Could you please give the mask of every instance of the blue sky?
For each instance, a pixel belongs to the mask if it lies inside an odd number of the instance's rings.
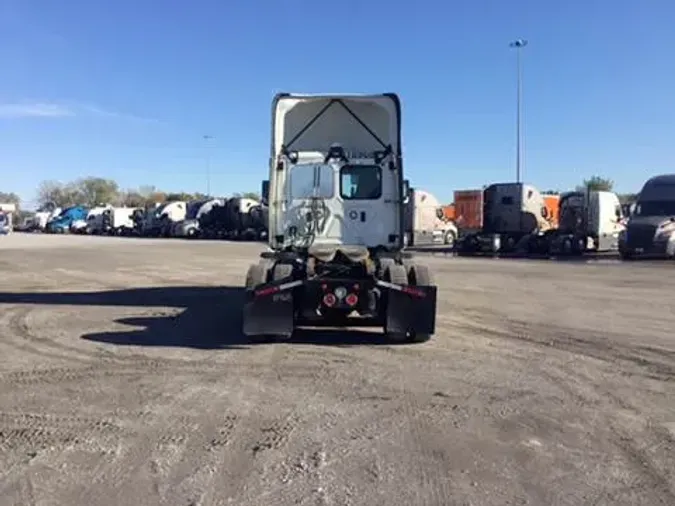
[[[635,191],[649,175],[675,171],[675,28],[675,3],[671,0],[568,0],[564,2],[533,0],[414,1],[230,0],[116,0],[1,0],[0,5],[0,191],[15,191],[29,202],[42,179],[70,180],[89,175],[114,178],[124,187],[152,184],[167,190],[205,191],[207,155],[211,159],[213,192],[223,194],[258,189],[266,175],[269,144],[270,101],[276,92],[398,92],[403,100],[404,144],[407,176],[415,186],[431,190],[443,201],[451,200],[453,190],[512,180],[515,173],[515,55],[507,43],[521,37],[530,41],[524,52],[524,179],[543,189],[570,189],[586,176],[598,174],[615,179],[619,191]],[[202,138],[205,133],[214,137],[208,144]]]

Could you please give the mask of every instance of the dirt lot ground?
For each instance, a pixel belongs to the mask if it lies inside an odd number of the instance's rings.
[[[425,345],[386,345],[377,333],[299,332],[291,343],[249,345],[238,333],[244,271],[262,247],[252,244],[16,235],[0,239],[0,504],[35,505],[366,505],[675,505],[675,309],[671,264],[564,263],[422,257],[435,270],[440,291],[437,335]]]

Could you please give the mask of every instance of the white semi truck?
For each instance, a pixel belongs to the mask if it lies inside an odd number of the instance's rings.
[[[274,98],[272,112],[272,143],[268,181],[263,182],[263,198],[269,202],[269,251],[262,254],[260,260],[250,266],[246,278],[247,299],[243,313],[243,331],[246,336],[289,338],[297,326],[379,326],[394,341],[422,342],[435,332],[436,290],[428,267],[416,263],[404,251],[404,207],[409,195],[409,184],[404,180],[401,135],[401,106],[396,94],[366,95],[302,95],[280,94]]]
[[[619,245],[619,236],[625,228],[626,219],[618,196],[611,191],[576,191],[563,194],[560,199],[559,210],[559,227],[545,234],[546,245],[549,253],[553,255],[578,255],[590,253],[618,251]]]
[[[442,244],[449,247],[453,246],[458,236],[458,229],[454,222],[445,218],[441,204],[435,196],[429,192],[415,188],[411,189],[411,193],[405,209],[405,240],[406,246],[420,246]]]

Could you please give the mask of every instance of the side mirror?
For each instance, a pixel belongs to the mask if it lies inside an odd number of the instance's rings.
[[[269,180],[264,180],[263,182],[262,180],[261,198],[263,202],[268,202],[269,198]]]
[[[408,180],[404,180],[403,182],[402,191],[402,200],[405,205],[409,202],[411,194],[411,190],[410,185]]]

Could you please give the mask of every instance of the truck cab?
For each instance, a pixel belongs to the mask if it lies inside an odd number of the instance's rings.
[[[82,206],[73,206],[64,209],[59,215],[51,219],[47,224],[46,231],[52,233],[68,233],[72,224],[77,221],[86,219],[87,213],[88,213],[87,209]]]
[[[619,235],[625,228],[625,217],[618,197],[614,192],[589,190],[568,192],[561,196],[559,211],[559,226],[555,233],[548,236],[549,242],[549,254],[581,254],[589,252],[598,252],[617,251],[619,244]]]
[[[538,189],[531,185],[522,183],[497,183],[490,185],[483,190],[482,211],[482,226],[480,230],[469,234],[462,238],[460,250],[465,253],[485,252],[490,253],[509,253],[528,249],[534,235],[538,235],[552,228],[551,218],[543,196]]]
[[[619,237],[619,250],[622,257],[627,260],[645,256],[667,258],[675,258],[675,174],[667,174],[653,177],[645,183],[638,197],[632,214],[625,230]]]
[[[454,221],[446,217],[443,207],[435,196],[428,191],[412,188],[405,205],[405,246],[419,246],[441,244],[452,247],[458,235],[458,231]]]

